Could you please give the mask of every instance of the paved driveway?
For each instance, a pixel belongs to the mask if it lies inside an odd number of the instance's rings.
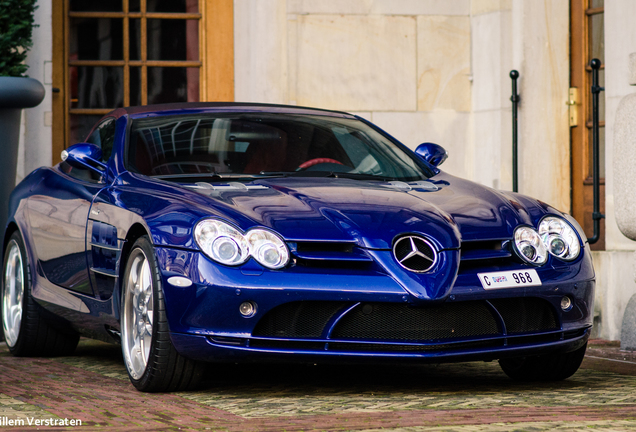
[[[268,365],[211,365],[213,378],[202,390],[169,394],[146,394],[137,392],[128,381],[118,347],[83,339],[74,356],[51,359],[13,358],[3,343],[0,349],[0,429],[35,430],[38,421],[41,430],[71,429],[76,430],[229,430],[366,430],[421,431],[604,430],[636,430],[636,355],[620,352],[616,344],[596,341],[592,344],[582,369],[570,379],[556,384],[521,384],[510,381],[501,371],[496,362],[416,366],[402,368]],[[81,427],[71,427],[71,421],[81,420]]]

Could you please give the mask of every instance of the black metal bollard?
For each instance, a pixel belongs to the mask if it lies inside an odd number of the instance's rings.
[[[599,70],[601,66],[601,61],[595,58],[591,60],[590,65],[592,69],[592,84],[591,88],[592,98],[592,137],[593,141],[592,145],[593,179],[593,211],[592,215],[593,221],[593,237],[587,239],[590,244],[594,244],[600,239],[600,220],[606,216],[600,212],[600,166],[599,143],[599,93],[605,89],[598,85],[598,80]]]
[[[510,73],[510,77],[512,80],[512,95],[510,99],[512,102],[512,181],[513,185],[512,186],[513,192],[518,192],[518,104],[520,100],[519,94],[517,92],[517,80],[519,77],[519,72],[513,69]]]

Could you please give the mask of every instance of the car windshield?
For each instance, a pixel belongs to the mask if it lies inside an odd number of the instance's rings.
[[[376,130],[359,120],[317,115],[255,113],[153,117],[134,120],[130,133],[126,161],[127,169],[144,175],[177,181],[197,181],[201,178],[249,178],[291,176],[323,176],[410,181],[428,178],[434,174],[426,166]]]

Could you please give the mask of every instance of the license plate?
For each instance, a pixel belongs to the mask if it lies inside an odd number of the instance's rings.
[[[527,270],[505,271],[499,272],[479,273],[478,276],[481,283],[484,289],[489,289],[508,288],[530,286],[540,286],[542,283],[536,271],[532,269]]]

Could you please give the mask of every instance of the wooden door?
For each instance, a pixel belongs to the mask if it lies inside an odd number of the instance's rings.
[[[89,2],[84,0],[53,0],[53,163],[59,162],[61,150],[84,139],[87,133],[101,116],[119,107],[162,103],[233,100],[234,75],[233,60],[233,0],[105,0]]]
[[[570,0],[571,46],[571,87],[576,89],[578,96],[577,107],[576,126],[571,126],[571,148],[572,214],[582,226],[587,236],[592,237],[593,233],[592,142],[592,99],[591,95],[592,71],[590,64],[591,59],[598,58],[603,63],[599,72],[599,85],[604,88],[604,0]],[[605,102],[604,91],[599,94],[599,118],[600,122],[599,137],[600,159],[600,212],[604,214],[605,202]],[[601,219],[599,241],[590,247],[594,250],[605,250],[605,220]]]

